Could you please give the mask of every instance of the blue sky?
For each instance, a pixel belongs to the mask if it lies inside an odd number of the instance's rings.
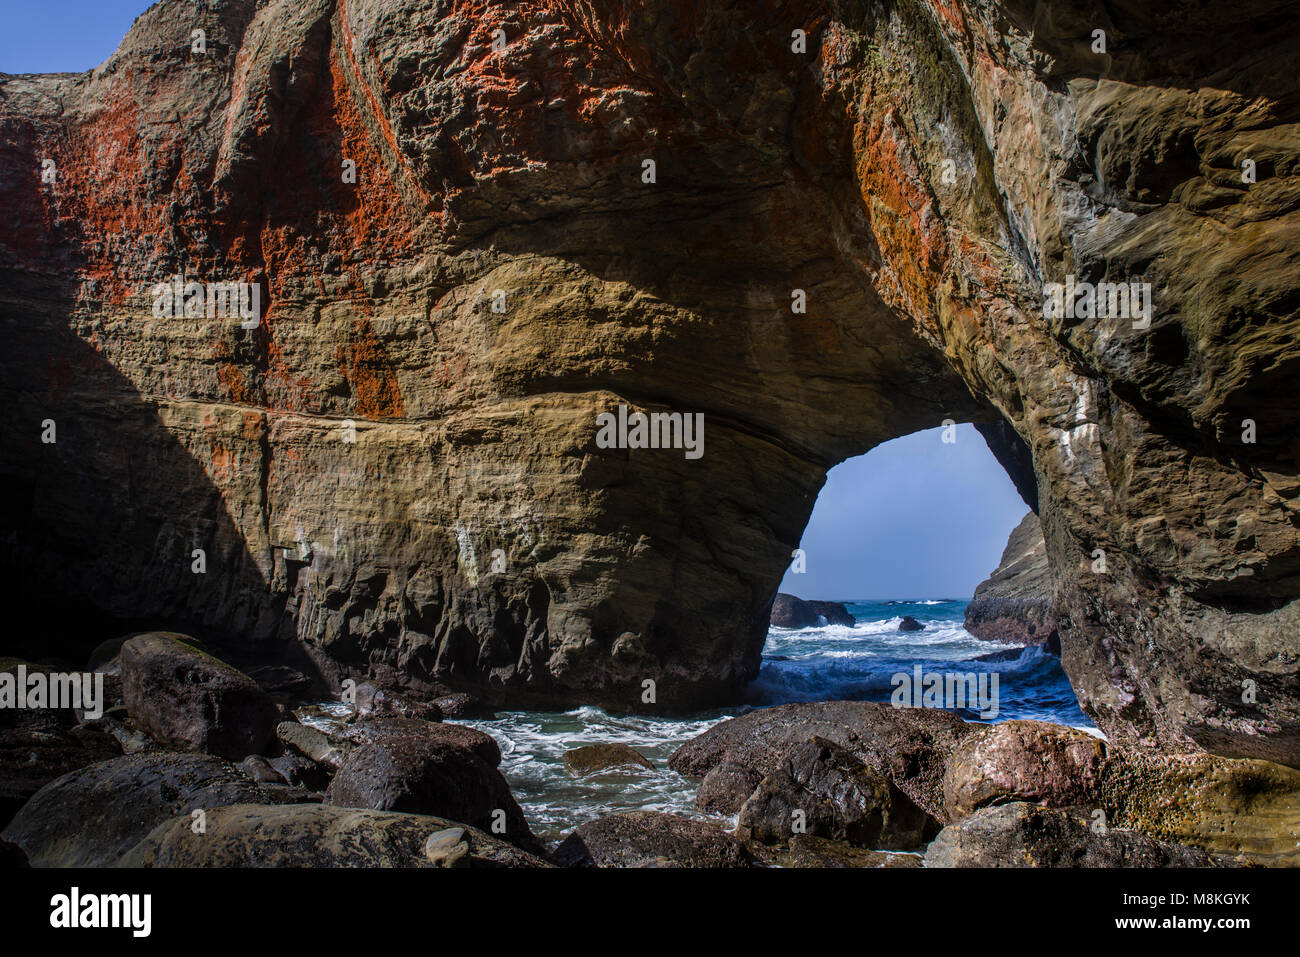
[[[807,554],[806,574],[787,574],[781,589],[809,599],[967,597],[996,565],[1009,532],[1027,510],[976,430],[963,424],[954,444],[942,444],[938,428],[899,439],[832,469],[801,543]],[[0,72],[80,72],[98,65],[114,51],[136,17],[151,5],[145,0],[44,0],[38,4],[9,3],[0,37]]]
[[[942,429],[925,430],[887,443],[831,469],[802,540],[807,569],[804,574],[787,573],[780,590],[806,598],[845,600],[859,598],[969,598],[976,586],[996,567],[1010,532],[1029,510],[973,425],[957,426],[955,443],[942,443]]]
[[[0,30],[0,72],[11,73],[55,72],[81,72],[97,66],[113,53],[137,17],[153,4],[147,0],[41,0],[35,3],[18,2],[5,3],[4,28]]]

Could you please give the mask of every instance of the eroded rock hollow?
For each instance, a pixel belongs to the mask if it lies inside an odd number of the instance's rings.
[[[829,467],[886,440],[947,421],[976,421],[1043,521],[1065,665],[1085,709],[1116,739],[1300,764],[1298,446],[1300,147],[1295,15],[1288,3],[986,2],[327,0],[204,3],[165,0],[140,17],[114,56],[89,74],[0,78],[0,310],[3,320],[5,574],[17,603],[52,594],[37,642],[78,639],[62,613],[77,603],[114,620],[183,626],[264,651],[304,646],[331,680],[364,673],[415,689],[435,681],[493,688],[503,697],[667,710],[733,699],[756,673],[771,601]],[[595,417],[618,408],[704,414],[705,450],[599,448]],[[1149,283],[1150,319],[1044,314],[1045,285]],[[157,314],[156,283],[256,283],[259,319]]]

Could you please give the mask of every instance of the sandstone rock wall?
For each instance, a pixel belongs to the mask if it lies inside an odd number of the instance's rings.
[[[1031,470],[1063,618],[1063,660],[1084,706],[1111,735],[1136,742],[1300,763],[1296,405],[1284,392],[1297,364],[1297,22],[1283,0],[1214,6],[1128,2],[714,2],[333,0],[202,3],[166,0],[142,15],[111,60],[88,74],[0,78],[0,303],[6,341],[0,390],[13,424],[0,453],[6,508],[6,578],[18,597],[44,590],[120,618],[196,628],[263,648],[302,644],[330,678],[361,672],[415,687],[434,679],[493,687],[504,697],[644,706],[644,680],[656,681],[656,709],[723,701],[756,673],[769,604],[829,466],[886,440],[949,420],[979,422],[1019,485]],[[594,417],[618,406],[705,414],[705,454],[598,448]],[[1043,285],[1066,278],[1152,283],[1152,325],[1042,317]],[[153,315],[149,288],[172,276],[259,284],[261,324]],[[49,642],[79,637],[54,614]],[[57,423],[57,443],[39,441],[46,419]],[[1257,182],[1241,183],[1243,160],[1256,162]]]

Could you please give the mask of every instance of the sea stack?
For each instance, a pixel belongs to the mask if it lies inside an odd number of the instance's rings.
[[[977,587],[965,614],[965,629],[976,637],[985,640],[1031,645],[1045,644],[1060,653],[1051,595],[1051,577],[1041,525],[1037,516],[1029,511],[1011,533],[997,569]]]
[[[817,600],[807,601],[786,593],[778,593],[773,602],[770,618],[770,623],[775,626],[785,628],[797,628],[814,627],[820,624],[854,625],[857,621],[842,603]]]

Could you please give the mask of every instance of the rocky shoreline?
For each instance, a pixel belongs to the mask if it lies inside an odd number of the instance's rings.
[[[25,781],[28,793],[9,792],[0,840],[0,859],[8,865],[46,867],[708,867],[1223,866],[1300,864],[1300,771],[1261,761],[1132,752],[1075,729],[1032,720],[976,725],[947,712],[843,701],[782,705],[722,721],[681,746],[668,762],[671,770],[697,780],[696,817],[645,811],[618,813],[580,823],[559,842],[538,841],[500,771],[501,750],[490,734],[446,719],[436,704],[359,686],[340,732],[327,733],[295,718],[303,702],[272,692],[186,635],[150,633],[128,637],[114,657],[98,662],[109,688],[102,713],[53,708],[7,711],[0,744],[6,782]],[[652,770],[649,761],[627,746],[601,745],[571,750],[564,761],[577,776],[627,765]],[[262,678],[281,689],[292,676],[281,669]]]

